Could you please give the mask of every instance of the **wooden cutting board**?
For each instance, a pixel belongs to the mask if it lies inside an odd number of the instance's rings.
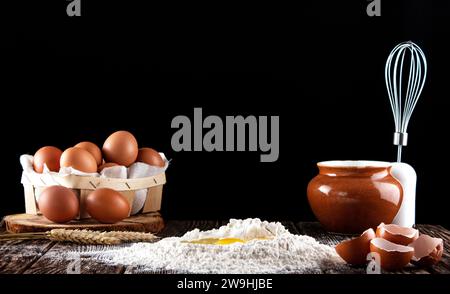
[[[84,229],[106,231],[132,231],[158,233],[164,228],[164,221],[159,211],[132,216],[120,222],[112,224],[103,224],[98,222],[93,219],[74,220],[64,224],[60,224],[54,223],[39,215],[23,214],[8,215],[4,219],[6,230],[11,233],[34,232],[38,232],[47,231],[53,229]]]

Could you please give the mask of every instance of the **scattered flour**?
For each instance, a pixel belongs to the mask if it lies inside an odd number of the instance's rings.
[[[295,235],[288,232],[281,223],[261,221],[258,219],[232,220],[227,225],[210,231],[193,230],[180,237],[165,238],[155,243],[139,243],[118,247],[107,247],[100,251],[86,250],[80,254],[111,264],[120,264],[135,267],[145,271],[166,271],[178,273],[246,273],[250,274],[263,273],[331,273],[336,272],[345,265],[344,261],[337,255],[333,247],[318,243],[314,238],[302,235]],[[249,241],[245,243],[235,243],[228,245],[210,245],[186,243],[188,241],[206,238],[225,238],[223,237],[238,238]],[[267,238],[262,241],[254,238]]]

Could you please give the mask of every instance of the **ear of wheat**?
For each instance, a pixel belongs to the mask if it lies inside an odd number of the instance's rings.
[[[87,230],[54,229],[46,232],[22,233],[0,235],[0,241],[13,240],[22,240],[45,239],[62,242],[69,242],[81,244],[87,244],[112,245],[129,242],[148,242],[153,241],[158,238],[151,233],[147,233],[127,231],[114,231],[106,232]]]

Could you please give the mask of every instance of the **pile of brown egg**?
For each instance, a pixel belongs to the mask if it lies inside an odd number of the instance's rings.
[[[136,138],[129,131],[117,131],[109,136],[105,141],[101,149],[92,142],[82,142],[63,151],[53,146],[46,146],[41,148],[35,153],[33,165],[34,169],[37,173],[43,173],[45,164],[50,171],[57,172],[62,168],[70,167],[81,172],[92,173],[101,172],[104,168],[114,166],[124,166],[128,167],[135,162],[141,162],[158,167],[165,167],[165,161],[156,150],[149,148],[139,148]],[[58,223],[64,223],[74,219],[79,215],[79,200],[73,190],[62,186],[50,186],[43,190],[39,197],[38,206],[41,213],[49,220]],[[120,193],[112,189],[104,188],[98,188],[86,197],[86,210],[91,217],[103,223],[114,223],[122,220],[127,217],[130,210],[130,206],[126,198]]]

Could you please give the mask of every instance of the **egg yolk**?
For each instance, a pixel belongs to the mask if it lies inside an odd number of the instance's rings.
[[[198,244],[217,245],[228,245],[236,243],[245,243],[251,240],[245,240],[237,238],[203,238],[205,239],[201,239],[189,241],[182,241],[186,243]],[[252,240],[267,240],[270,238],[256,238]]]
[[[245,241],[241,239],[235,238],[222,238],[224,239],[220,239],[214,244],[219,245],[227,245],[235,243],[245,243]]]

